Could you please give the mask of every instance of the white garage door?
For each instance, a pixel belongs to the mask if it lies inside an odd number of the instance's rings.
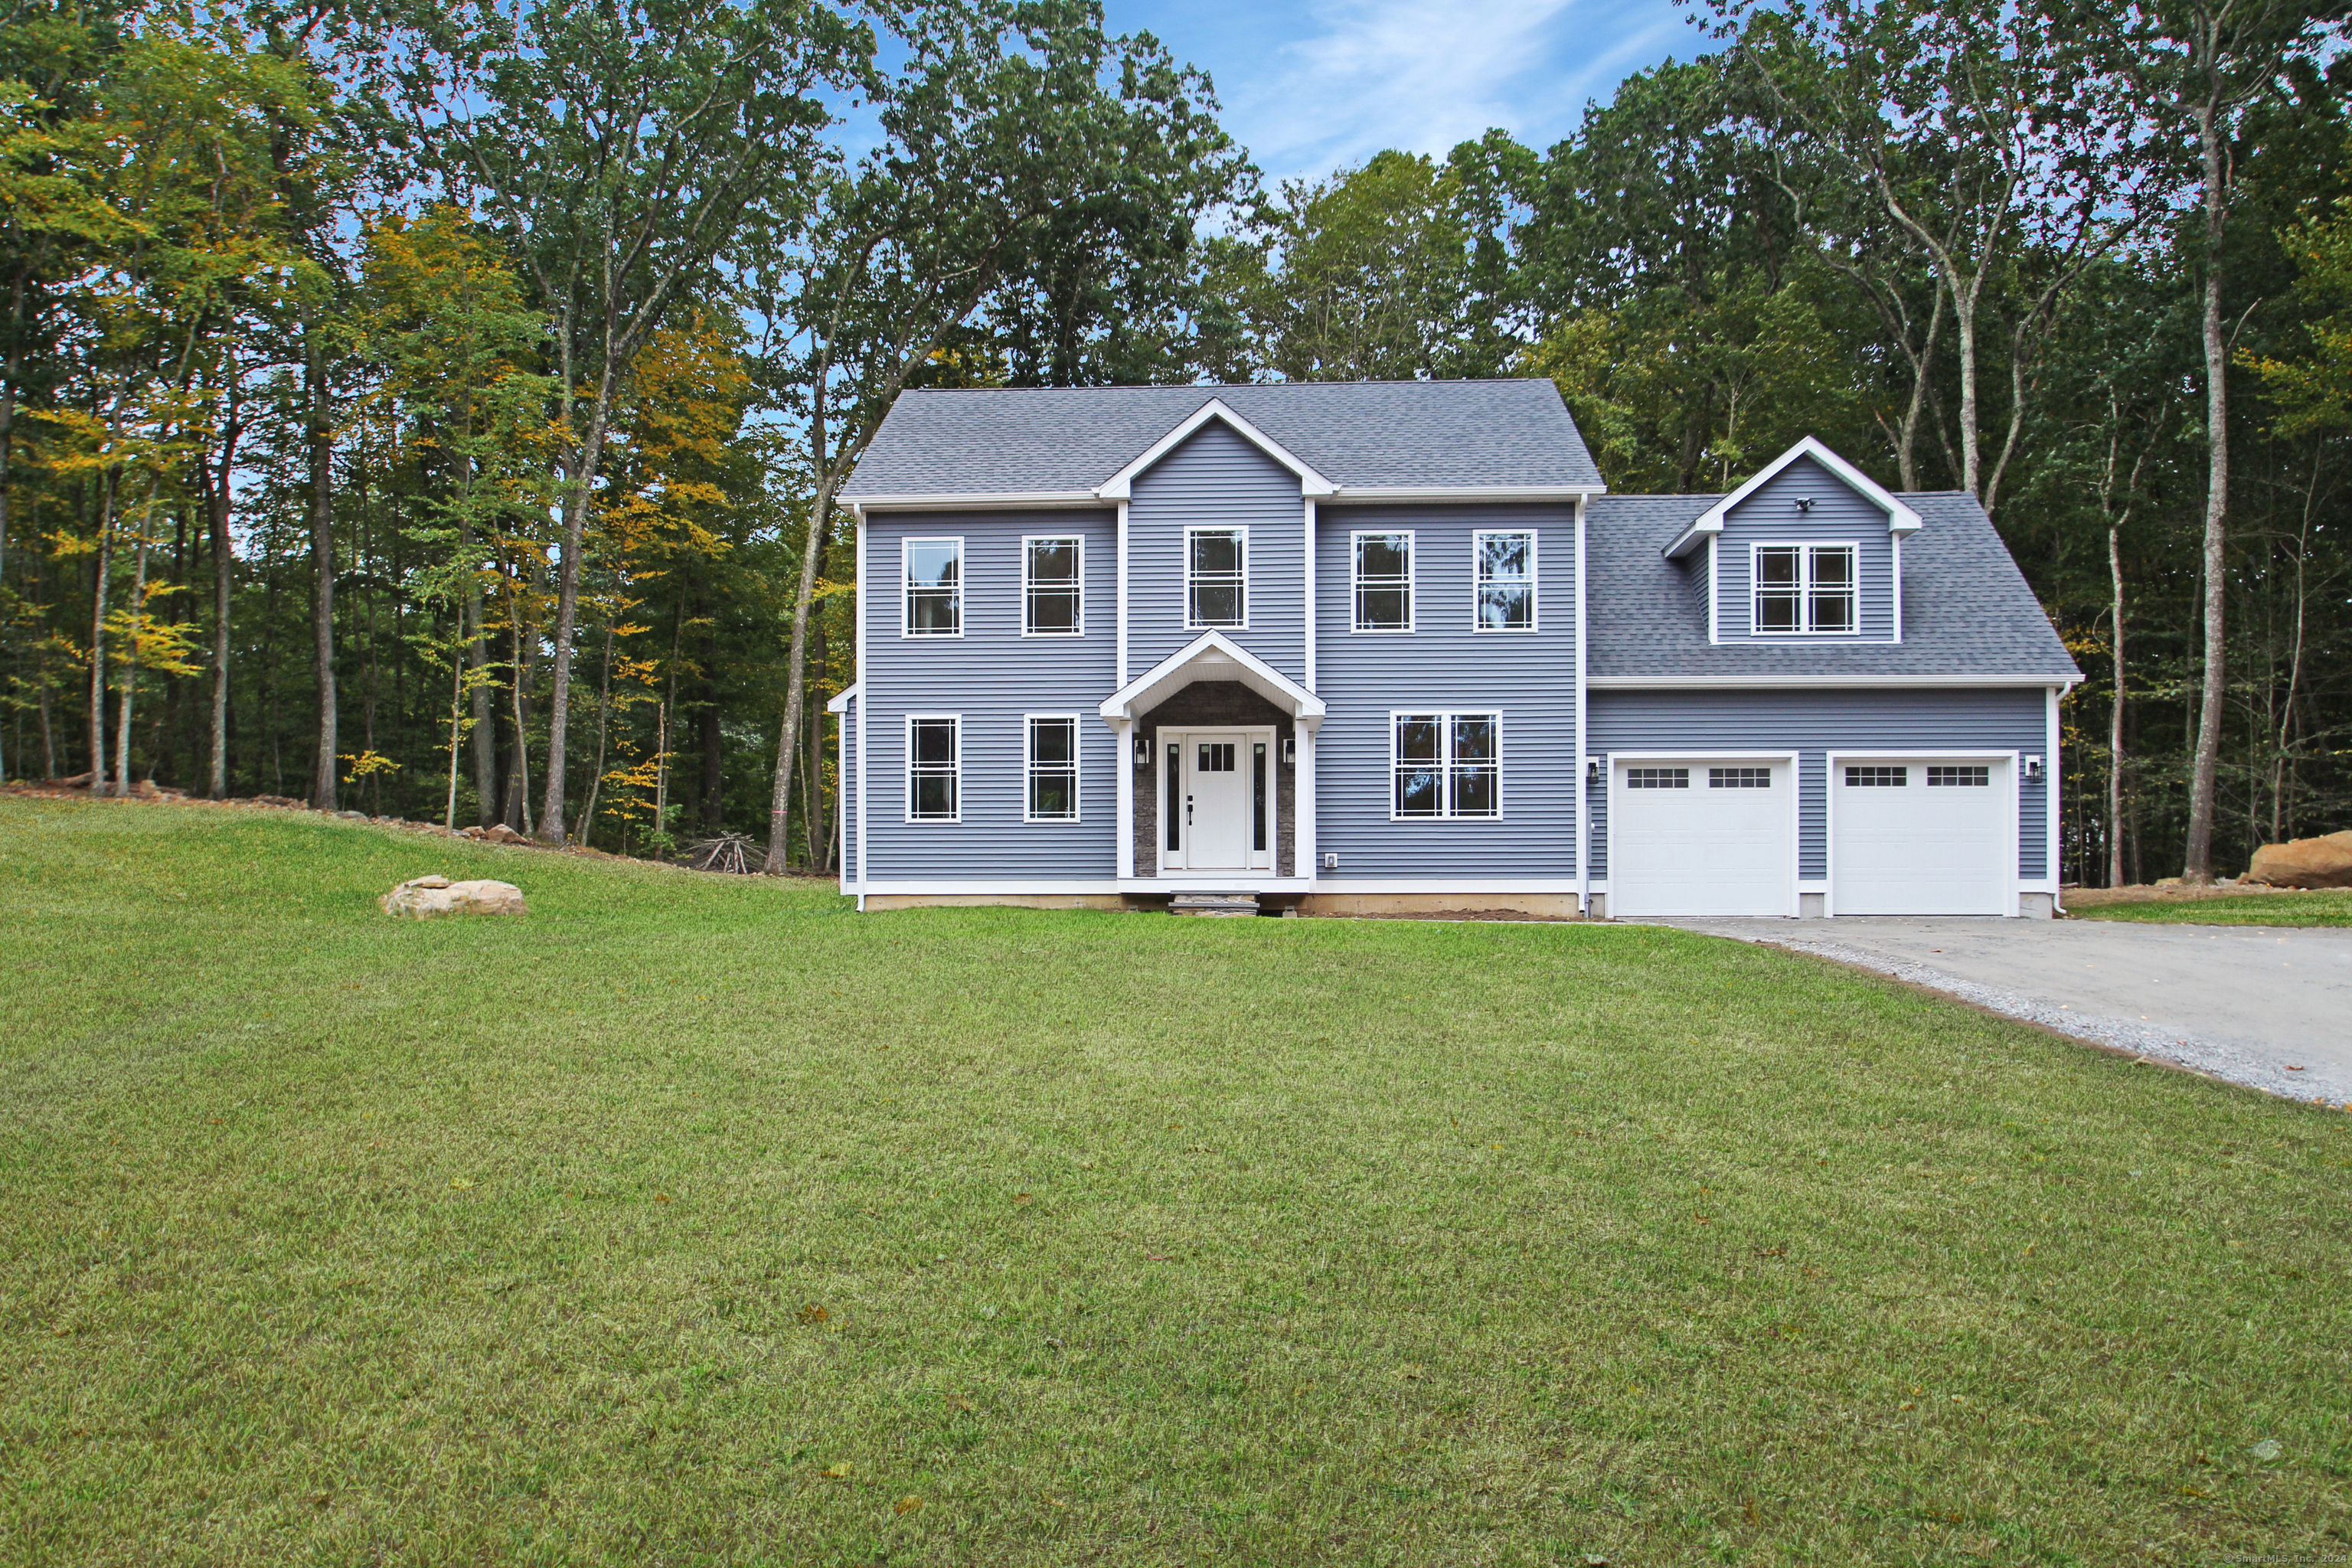
[[[1837,758],[1831,767],[1831,845],[1832,910],[1834,914],[1944,914],[2005,915],[2011,913],[2011,883],[2017,855],[2009,763],[1927,758],[1858,763]]]
[[[1610,913],[1620,918],[1692,915],[1782,916],[1794,914],[1794,783],[1789,763],[1728,758],[1721,762],[1617,762],[1615,767],[1609,876]]]

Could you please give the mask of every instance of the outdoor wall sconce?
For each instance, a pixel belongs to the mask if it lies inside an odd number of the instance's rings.
[[[2043,775],[2043,758],[2037,755],[2025,758],[2026,775],[2029,781],[2039,781]]]
[[[1134,760],[1138,766],[1149,766],[1151,756],[1151,742],[1149,737],[1139,732],[1134,738]]]
[[[1286,738],[1282,742],[1281,762],[1286,765],[1295,763],[1296,751],[1295,746],[1295,738]]]
[[[1597,759],[1589,759],[1587,763],[1586,779],[1588,784],[1596,784],[1601,782],[1601,764]]]

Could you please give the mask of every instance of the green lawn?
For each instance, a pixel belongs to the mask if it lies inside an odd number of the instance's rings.
[[[859,917],[826,892],[429,840],[299,814],[0,800],[0,1562],[61,1564],[557,1563],[2105,1563],[2339,1559],[2352,1546],[2352,1119],[2101,1055],[1843,968],[1662,928],[1255,920],[955,910]],[[518,880],[533,906],[521,921],[393,921],[372,900],[396,879],[432,870]]]
[[[2119,902],[2078,907],[2070,900],[2069,912],[2073,918],[2161,923],[2221,924],[2279,927],[2352,927],[2352,891],[2311,891],[2223,896],[2191,900]]]

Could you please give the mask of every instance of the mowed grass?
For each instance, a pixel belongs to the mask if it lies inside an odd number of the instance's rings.
[[[1828,964],[1655,927],[1276,921],[976,910],[858,916],[825,891],[440,842],[304,815],[0,799],[0,1560],[26,1563],[2081,1563],[2328,1560],[2352,1550],[2352,1119],[2105,1056]],[[532,901],[523,920],[393,921],[372,900],[397,879],[432,870],[517,880]]]
[[[2352,890],[2320,890],[2213,897],[2175,900],[2122,901],[2078,907],[2070,902],[2068,913],[2073,918],[2157,923],[2239,925],[2278,927],[2352,927]]]

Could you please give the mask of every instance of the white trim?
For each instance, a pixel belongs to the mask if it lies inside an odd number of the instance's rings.
[[[1096,489],[1095,495],[1102,500],[1129,500],[1133,479],[1158,462],[1212,419],[1218,419],[1299,479],[1305,496],[1331,496],[1336,488],[1307,464],[1292,454],[1213,396]]]
[[[1118,679],[1123,685],[1127,679],[1129,636],[1129,502],[1118,502],[1116,521],[1117,554],[1117,592],[1116,595],[1117,641],[1116,668]]]
[[[1115,857],[1118,875],[1123,880],[1136,876],[1133,832],[1135,815],[1135,764],[1131,756],[1136,727],[1132,720],[1120,720],[1112,725],[1118,753],[1116,778],[1116,818],[1118,828]]]
[[[1785,688],[1804,689],[2002,687],[2043,689],[2052,687],[2057,679],[2050,675],[1977,674],[1933,675],[1850,675],[1819,676],[1769,674],[1750,676],[1589,676],[1586,684],[1595,689],[1766,689]],[[2066,679],[2063,684],[2070,689],[2081,678]]]
[[[1347,893],[1537,894],[1579,895],[1579,885],[1573,879],[1445,879],[1343,878],[1330,877],[1317,881],[1315,892]],[[1602,884],[1593,883],[1594,890],[1602,890]]]
[[[854,683],[827,702],[825,706],[827,711],[837,715],[845,713],[850,704],[856,700],[862,689],[862,681]]]
[[[1606,485],[1569,484],[1565,485],[1386,487],[1339,487],[1330,497],[1334,504],[1378,504],[1424,501],[1531,501],[1580,504],[1591,497],[1610,493]]]
[[[1174,679],[1197,661],[1237,666],[1237,676],[1217,671],[1218,679],[1237,679],[1277,706],[1288,708],[1291,717],[1309,726],[1319,725],[1327,710],[1324,701],[1218,631],[1209,631],[1129,682],[1100,704],[1097,710],[1107,722],[1139,717],[1139,711],[1157,705],[1160,687],[1172,690],[1198,678]]]
[[[1160,894],[1186,891],[1487,894],[1576,894],[1573,879],[1309,879],[1244,873],[1163,879],[1143,878],[1083,879],[919,879],[875,882],[862,889],[868,895]],[[1594,882],[1594,891],[1605,891],[1604,882]]]
[[[1317,500],[1310,497],[1303,499],[1303,533],[1304,668],[1306,687],[1310,692],[1317,689],[1318,662],[1318,631],[1317,607],[1318,511]]]
[[[1575,860],[1580,914],[1590,914],[1590,787],[1586,774],[1589,700],[1586,591],[1586,502],[1580,498],[1575,508],[1573,574],[1573,688],[1575,822],[1576,836]]]
[[[846,715],[849,702],[853,701],[858,688],[854,684],[827,704],[827,710],[843,716],[836,727],[836,770],[845,805],[850,791],[849,734],[851,726]],[[848,810],[836,809],[837,890],[844,894],[851,893],[853,885],[847,868],[852,848]]]
[[[1047,711],[1021,714],[1022,737],[1021,805],[1024,824],[1076,826],[1083,823],[1083,759],[1081,742],[1081,717],[1077,712]],[[1070,725],[1072,750],[1071,759],[1073,811],[1069,816],[1036,816],[1031,811],[1031,775],[1034,763],[1032,753],[1033,723],[1039,720],[1066,721]],[[961,781],[959,783],[959,808],[961,805]]]
[[[1902,550],[1905,535],[1897,533],[1891,536],[1892,642],[1898,645],[1904,641],[1904,609]]]
[[[1694,547],[1697,538],[1719,533],[1729,512],[1801,457],[1810,457],[1888,515],[1890,532],[1900,534],[1916,531],[1922,524],[1918,512],[1809,434],[1728,495],[1718,500],[1664,551],[1668,558],[1678,558]]]
[[[1315,883],[1319,867],[1317,825],[1317,730],[1301,723],[1295,727],[1296,756],[1294,766],[1294,877]]]
[[[1707,540],[1706,568],[1708,577],[1707,593],[1708,640],[1711,647],[1721,643],[1720,612],[1720,588],[1719,536],[1710,535]]]
[[[2043,763],[2046,879],[2054,896],[2063,880],[2061,852],[2062,837],[2060,815],[2062,797],[2059,787],[2061,742],[2063,736],[2060,710],[2061,688],[2051,688],[2047,703],[2047,747]]]
[[[1505,710],[1500,707],[1438,704],[1421,707],[1391,708],[1388,714],[1389,763],[1387,784],[1390,822],[1402,824],[1500,822],[1507,819],[1506,782]],[[1396,749],[1398,720],[1406,717],[1433,717],[1440,720],[1444,751],[1438,764],[1442,804],[1451,805],[1453,759],[1453,721],[1463,717],[1492,719],[1495,729],[1495,810],[1489,814],[1465,815],[1444,809],[1437,814],[1399,814],[1396,796],[1399,764]]]
[[[1418,555],[1416,531],[1410,529],[1351,531],[1349,537],[1349,628],[1350,635],[1409,635],[1416,629],[1419,595],[1417,579]],[[1363,587],[1358,554],[1358,542],[1365,538],[1393,539],[1402,537],[1405,542],[1405,563],[1404,587],[1407,597],[1405,624],[1401,626],[1369,627],[1359,624],[1358,596]]]
[[[1790,769],[1788,837],[1789,893],[1786,915],[1791,919],[1801,915],[1800,885],[1801,875],[1801,756],[1798,751],[1742,750],[1737,749],[1675,750],[1632,749],[1601,753],[1607,804],[1605,834],[1608,876],[1594,882],[1595,890],[1606,892],[1620,872],[1619,849],[1615,836],[1622,818],[1619,782],[1621,764],[1759,761],[1787,763]],[[1618,918],[1613,893],[1610,915]]]
[[[1859,541],[1759,539],[1748,541],[1748,607],[1747,637],[1777,642],[1805,638],[1833,638],[1842,641],[1861,640],[1861,546]],[[1808,625],[1788,631],[1767,631],[1760,628],[1756,608],[1759,595],[1758,556],[1765,550],[1795,550],[1801,553],[1801,579],[1796,586],[1801,618],[1810,624],[1812,611],[1812,563],[1817,552],[1843,551],[1850,555],[1851,579],[1846,591],[1853,603],[1851,625],[1845,631],[1822,631]],[[1715,541],[1710,541],[1711,564]]]
[[[867,594],[870,576],[867,567],[867,526],[863,513],[856,515],[856,580],[854,590],[856,622],[856,651],[859,679],[856,689],[862,693],[864,673],[868,668],[866,645],[869,623]],[[864,889],[867,875],[867,826],[868,822],[866,714],[862,699],[857,709],[857,846],[859,908],[864,908]]]
[[[902,715],[902,821],[909,825],[960,825],[965,795],[961,762],[962,717],[961,713],[909,712]],[[954,724],[954,754],[952,768],[955,799],[955,813],[945,816],[918,816],[913,814],[915,767],[912,731],[917,721],[948,721]]]
[[[1503,636],[1528,635],[1542,630],[1539,549],[1540,529],[1531,527],[1474,529],[1471,535],[1470,629],[1474,634]],[[1480,541],[1492,537],[1525,537],[1528,542],[1528,570],[1526,581],[1529,602],[1529,624],[1523,627],[1486,627],[1479,616],[1479,594],[1483,585],[1508,585],[1509,579],[1483,584],[1478,575],[1481,563]],[[1580,527],[1581,502],[1578,503]]]
[[[2021,845],[2021,805],[2022,768],[2021,753],[2013,750],[1942,749],[1930,746],[1863,751],[1829,751],[1824,752],[1824,915],[1836,917],[1834,889],[1837,838],[1835,822],[1839,768],[1846,763],[1898,763],[1925,765],[1930,762],[2006,762],[2011,780],[2011,816],[2002,868],[2009,887],[2007,916],[2014,918],[2021,914],[2019,854]]]
[[[1086,540],[1083,532],[1025,534],[1021,536],[1020,636],[1026,638],[1064,639],[1085,637],[1086,633]],[[1078,600],[1076,629],[1065,632],[1034,632],[1029,627],[1030,547],[1034,542],[1074,542],[1077,548],[1077,573],[1075,584]]]
[[[894,510],[1004,510],[1054,508],[1097,510],[1104,506],[1103,499],[1091,490],[1063,491],[950,492],[934,495],[912,494],[881,495],[845,500],[841,502],[861,516],[869,511]]]
[[[1049,507],[1090,510],[1118,498],[1097,489],[1065,491],[944,492],[938,494],[904,493],[839,499],[839,503],[855,512],[882,511],[1025,510]],[[1444,501],[1499,502],[1520,501],[1570,503],[1609,493],[1606,485],[1528,486],[1337,487],[1315,492],[1338,503],[1363,505]]]
[[[899,539],[900,579],[898,586],[899,636],[902,640],[961,640],[965,628],[966,569],[969,559],[966,538],[961,535],[908,535]],[[932,544],[952,542],[957,548],[955,597],[956,630],[951,633],[913,631],[908,614],[912,588],[908,562],[909,552],[916,544]]]
[[[1254,600],[1249,527],[1245,524],[1200,524],[1184,526],[1181,534],[1180,573],[1183,629],[1190,631],[1210,630],[1245,631],[1250,628],[1250,613]],[[1196,534],[1237,534],[1240,545],[1241,568],[1242,617],[1238,623],[1199,623],[1192,619],[1192,540]]]

